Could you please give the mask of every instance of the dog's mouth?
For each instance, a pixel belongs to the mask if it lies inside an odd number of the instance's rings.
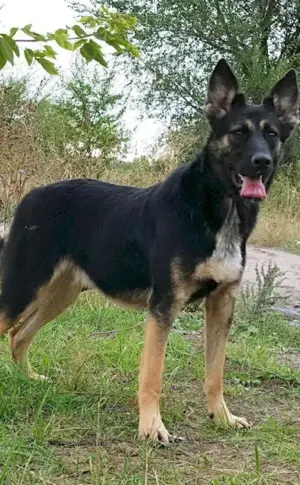
[[[244,198],[257,199],[261,200],[266,198],[267,194],[265,186],[261,176],[257,178],[252,178],[238,174],[235,174],[235,181],[236,185],[240,188],[240,195]]]

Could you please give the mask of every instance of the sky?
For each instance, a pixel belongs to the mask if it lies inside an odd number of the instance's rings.
[[[27,24],[32,24],[32,29],[40,33],[52,32],[67,25],[72,25],[75,21],[75,14],[66,4],[65,0],[3,0],[0,4],[4,6],[1,10],[0,27],[3,32],[7,32],[12,27],[23,27]],[[133,107],[123,116],[127,127],[132,131],[132,138],[130,148],[130,158],[137,156],[148,154],[163,129],[162,123],[157,120],[149,119],[145,119],[139,122],[139,111]],[[62,73],[67,73],[70,67],[74,54],[54,46],[59,55],[58,55],[56,64]],[[6,73],[24,74],[29,71],[25,61],[18,61],[13,68],[5,68]],[[45,72],[40,66],[36,66],[34,69],[30,69],[35,82],[37,83],[45,77]],[[18,39],[22,37],[18,32]],[[27,44],[22,44],[23,48]]]

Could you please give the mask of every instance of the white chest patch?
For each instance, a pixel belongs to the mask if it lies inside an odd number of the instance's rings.
[[[242,271],[241,239],[239,233],[239,218],[235,207],[230,209],[224,224],[216,236],[216,247],[211,257],[204,262],[199,264],[196,269],[195,275],[197,279],[213,279],[219,283],[229,283],[237,281],[241,277]]]

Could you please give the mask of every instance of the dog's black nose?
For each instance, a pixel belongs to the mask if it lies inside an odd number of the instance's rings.
[[[268,154],[258,153],[260,154],[256,154],[251,158],[251,162],[254,167],[258,169],[263,169],[268,168],[271,164],[272,159],[271,158]]]

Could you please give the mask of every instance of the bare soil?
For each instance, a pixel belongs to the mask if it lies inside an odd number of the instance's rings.
[[[296,309],[300,307],[300,256],[286,252],[281,250],[257,247],[249,245],[247,249],[247,259],[245,271],[243,279],[244,283],[254,283],[256,278],[256,267],[258,266],[259,270],[263,265],[266,269],[270,263],[277,266],[283,275],[279,287],[280,294],[285,298],[285,306],[291,307]]]

